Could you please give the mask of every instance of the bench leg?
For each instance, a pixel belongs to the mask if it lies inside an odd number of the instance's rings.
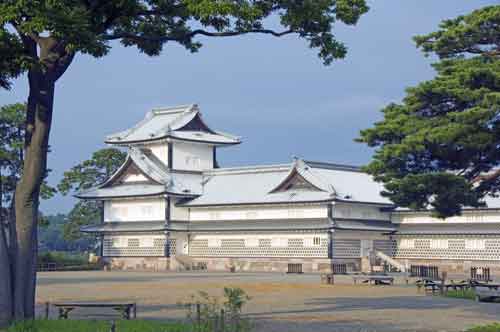
[[[59,319],[68,319],[69,312],[73,310],[73,308],[59,308]]]

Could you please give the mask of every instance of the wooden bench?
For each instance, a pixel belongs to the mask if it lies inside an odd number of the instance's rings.
[[[326,284],[334,284],[334,274],[332,273],[328,273],[330,274],[321,274],[321,283]]]
[[[87,302],[61,302],[57,303],[52,303],[52,305],[58,308],[58,319],[67,319],[70,312],[77,308],[110,308],[120,313],[122,318],[129,320],[130,319],[136,319],[137,309],[136,303],[109,303]],[[50,305],[47,303],[47,307]]]
[[[382,275],[357,275],[352,277],[355,285],[357,281],[361,281],[363,283],[372,283],[375,285],[392,285],[394,282],[394,277],[390,276]]]

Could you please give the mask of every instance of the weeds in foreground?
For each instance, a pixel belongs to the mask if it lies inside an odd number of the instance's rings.
[[[492,323],[492,324],[476,326],[466,330],[466,332],[500,332],[500,323]]]
[[[188,309],[188,319],[194,327],[196,332],[246,332],[251,331],[253,327],[250,320],[242,317],[242,310],[244,306],[250,298],[245,291],[239,288],[231,288],[225,287],[223,301],[219,297],[211,296],[206,292],[201,291],[196,295],[192,295],[189,303],[185,304]]]
[[[32,320],[28,321],[16,322],[5,331],[8,332],[109,332],[112,324],[108,321],[98,320]],[[190,332],[194,329],[188,324],[174,322],[170,323],[145,320],[116,320],[116,332]]]

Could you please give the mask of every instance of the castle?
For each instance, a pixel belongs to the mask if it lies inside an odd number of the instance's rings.
[[[153,109],[134,127],[107,137],[105,143],[129,149],[126,161],[105,183],[75,195],[82,199],[101,200],[104,206],[101,224],[81,228],[83,232],[96,234],[101,239],[101,255],[111,268],[126,269],[176,270],[197,267],[211,270],[262,271],[288,271],[292,266],[305,272],[331,271],[333,264],[341,264],[351,271],[368,271],[385,264],[400,270],[408,270],[411,265],[434,265],[451,272],[467,272],[472,266],[488,266],[496,273],[500,273],[500,199],[489,199],[485,208],[464,210],[462,215],[443,220],[432,218],[428,212],[400,209],[380,194],[383,187],[357,167],[296,159],[286,164],[223,168],[217,162],[217,149],[242,143],[239,137],[214,130],[207,125],[196,104],[169,108]]]

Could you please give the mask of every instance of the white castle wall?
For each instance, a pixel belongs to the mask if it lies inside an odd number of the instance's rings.
[[[116,200],[105,201],[104,206],[104,222],[130,221],[156,221],[165,220],[165,198],[155,198],[153,199]]]
[[[479,210],[464,210],[461,216],[455,216],[443,219],[431,217],[429,212],[397,212],[392,214],[392,222],[403,224],[424,224],[428,225],[435,224],[439,224],[443,225],[450,224],[477,224],[500,223],[500,210]]]
[[[213,153],[212,146],[204,144],[187,143],[176,141],[173,144],[173,168],[180,170],[194,170],[199,171],[213,168]]]
[[[293,219],[316,218],[326,218],[328,210],[326,205],[311,205],[295,206],[277,206],[273,207],[267,206],[241,207],[198,208],[195,209],[191,208],[189,214],[191,221],[210,220],[242,220],[277,219]]]
[[[177,220],[188,221],[189,219],[189,209],[185,207],[180,207],[176,206],[176,204],[178,200],[176,198],[172,197],[171,198],[171,205],[170,209],[171,216],[171,220]]]
[[[168,165],[168,146],[167,142],[163,142],[159,143],[155,143],[146,145],[145,147],[150,149],[153,154],[166,165]]]
[[[333,214],[335,218],[342,218],[365,219],[386,220],[390,220],[391,215],[387,212],[381,212],[380,207],[372,205],[360,204],[347,203],[335,202],[333,208]]]

